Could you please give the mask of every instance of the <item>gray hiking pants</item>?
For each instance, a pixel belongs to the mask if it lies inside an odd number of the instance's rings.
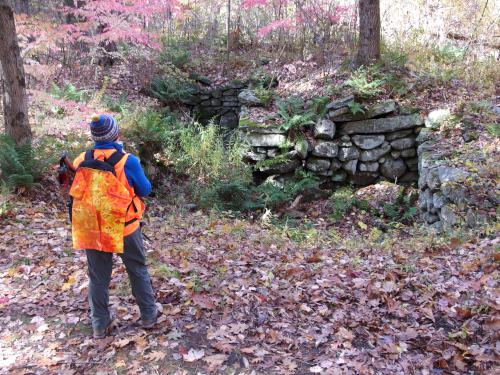
[[[156,311],[155,300],[150,278],[147,267],[141,230],[140,228],[124,238],[124,250],[123,254],[118,254],[121,258],[126,268],[129,278],[133,294],[140,309],[141,317],[143,321],[150,321],[156,318]],[[91,311],[92,325],[94,329],[103,329],[108,325],[111,319],[108,307],[109,301],[109,284],[111,279],[113,260],[113,254],[94,250],[86,250],[88,266],[89,285],[88,290],[88,298]]]

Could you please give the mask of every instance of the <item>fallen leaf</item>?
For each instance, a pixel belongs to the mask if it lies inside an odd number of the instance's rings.
[[[159,351],[153,351],[146,355],[145,354],[145,358],[151,361],[160,361],[164,359],[166,355],[166,353]]]
[[[187,362],[194,362],[204,357],[205,353],[203,349],[197,350],[193,348],[189,349],[188,353],[183,355],[183,360]]]
[[[197,294],[193,294],[192,301],[193,299],[194,304],[206,309],[215,309],[216,307],[212,299],[209,295],[205,294],[195,293]]]
[[[210,370],[214,370],[220,366],[227,360],[228,356],[229,355],[221,354],[214,354],[216,355],[212,355],[204,357],[203,360],[204,361],[209,365]]]

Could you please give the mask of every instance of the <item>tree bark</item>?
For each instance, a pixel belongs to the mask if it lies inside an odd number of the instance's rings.
[[[359,41],[357,61],[359,65],[368,65],[380,59],[380,32],[381,28],[380,13],[380,0],[359,0]]]
[[[8,6],[5,0],[0,0],[0,65],[2,69],[2,73],[4,89],[3,101],[4,121],[6,133],[13,138],[16,144],[25,144],[31,141],[32,135],[28,120],[28,109],[26,91],[26,85],[24,69],[17,38],[14,16],[12,9]]]
[[[30,1],[28,0],[21,0],[21,12],[26,14],[29,15],[30,13]]]
[[[227,49],[226,54],[227,52],[226,59],[229,64],[231,46],[231,0],[228,0],[227,3]]]

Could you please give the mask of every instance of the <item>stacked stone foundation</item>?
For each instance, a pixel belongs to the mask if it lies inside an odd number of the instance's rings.
[[[323,181],[329,181],[337,183],[351,183],[362,186],[374,183],[381,179],[405,183],[412,183],[418,181],[418,161],[416,143],[416,138],[424,123],[419,114],[402,114],[394,101],[382,102],[367,109],[361,114],[352,114],[348,106],[355,98],[349,97],[330,104],[327,117],[319,120],[306,136],[292,136],[291,132],[280,130],[279,127],[259,126],[240,128],[244,139],[252,147],[246,157],[249,162],[256,163],[256,170],[265,175],[284,175],[289,174],[300,168],[310,171]]]

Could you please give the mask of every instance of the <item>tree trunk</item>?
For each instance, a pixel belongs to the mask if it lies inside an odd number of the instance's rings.
[[[229,64],[231,46],[231,0],[228,0],[227,3],[227,49],[226,54],[227,52],[226,59]]]
[[[361,65],[368,65],[380,59],[380,31],[381,27],[380,14],[380,0],[359,0],[359,41],[357,62]]]
[[[26,14],[29,15],[30,13],[30,4],[29,0],[21,0],[21,12]]]
[[[18,44],[13,11],[7,4],[5,0],[0,0],[0,65],[2,69],[2,74],[4,87],[3,104],[5,129],[7,134],[12,137],[17,144],[24,144],[31,141],[32,135],[28,120],[28,111],[26,91],[26,84],[23,63],[20,54],[20,50]]]

